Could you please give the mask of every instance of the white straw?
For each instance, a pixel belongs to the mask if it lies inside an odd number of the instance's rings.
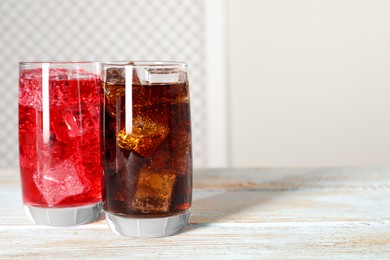
[[[132,108],[132,91],[133,71],[133,66],[131,65],[126,65],[125,68],[125,126],[126,132],[127,134],[132,132],[132,113],[133,115]]]
[[[42,66],[42,114],[43,134],[43,140],[44,144],[48,144],[50,139],[50,116],[49,95],[49,63],[43,63]]]

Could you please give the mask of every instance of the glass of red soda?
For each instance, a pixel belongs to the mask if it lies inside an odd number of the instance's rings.
[[[125,236],[138,237],[162,237],[177,233],[187,224],[190,213],[192,194],[192,152],[189,89],[186,63],[177,62],[133,61],[135,62],[115,62],[102,64],[102,144],[104,176],[103,207],[109,225],[113,231]]]
[[[95,221],[100,217],[102,211],[101,192],[102,173],[100,147],[100,64],[93,62],[21,62],[19,80],[19,135],[20,169],[23,199],[27,215],[36,223],[53,226],[70,226],[83,224]]]

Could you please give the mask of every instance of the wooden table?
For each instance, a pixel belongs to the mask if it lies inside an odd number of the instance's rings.
[[[84,226],[69,228],[54,228],[33,224],[27,219],[22,207],[18,170],[0,170],[0,258],[38,259],[99,258],[147,259],[183,257],[203,258],[236,259],[270,258],[277,259],[339,259],[343,258],[374,259],[390,259],[390,169],[319,168],[321,169],[232,169],[196,170],[194,176],[194,197],[190,224],[184,232],[178,235],[164,238],[146,239],[138,239],[122,237],[111,232],[104,220]]]

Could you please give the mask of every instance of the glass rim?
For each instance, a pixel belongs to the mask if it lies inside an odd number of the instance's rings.
[[[128,61],[110,61],[100,62],[102,66],[116,66],[120,67],[129,65],[137,67],[188,67],[188,63],[181,61],[173,61],[153,60],[130,60]],[[128,63],[133,62],[133,65]]]
[[[59,65],[67,65],[84,64],[99,64],[102,62],[94,61],[21,61],[20,60],[19,65],[37,65],[42,64]]]
[[[38,65],[42,64],[57,65],[64,65],[87,64],[98,64],[103,66],[107,65],[108,66],[124,66],[129,65],[141,67],[176,67],[174,66],[188,67],[188,63],[181,61],[174,61],[152,60],[135,60],[131,61],[130,60],[126,61],[20,61],[18,65]],[[132,62],[135,64],[128,64]]]

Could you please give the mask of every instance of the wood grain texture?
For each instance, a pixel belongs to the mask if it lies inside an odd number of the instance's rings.
[[[194,197],[190,224],[184,232],[175,236],[156,239],[137,239],[121,237],[111,232],[104,220],[92,224],[70,228],[52,228],[33,224],[25,216],[22,205],[18,170],[0,170],[0,259],[46,259],[59,258],[63,259],[86,258],[95,259],[128,258],[153,259],[181,257],[232,259],[357,259],[390,259],[390,169],[355,169],[325,168],[323,169],[212,169],[196,170],[194,176]]]

